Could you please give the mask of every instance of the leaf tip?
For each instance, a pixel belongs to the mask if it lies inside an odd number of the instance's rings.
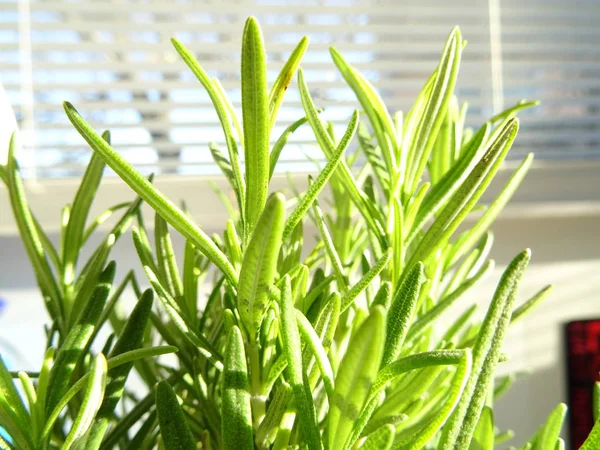
[[[340,53],[334,46],[330,46],[329,49],[330,54],[334,60],[337,59],[341,58],[341,54]]]
[[[245,23],[243,35],[244,36],[244,40],[248,38],[253,38],[260,37],[262,40],[262,35],[258,19],[254,16],[249,16]]]
[[[99,280],[100,283],[106,283],[110,284],[113,282],[116,271],[116,261],[112,260],[108,264],[104,270],[101,274]]]
[[[299,46],[304,49],[307,47],[310,42],[310,40],[308,36],[303,36],[300,41]]]
[[[175,394],[174,393],[171,386],[166,380],[162,380],[157,384],[156,389],[156,402],[158,403],[167,398],[171,393]]]
[[[276,192],[270,197],[272,198],[268,201],[273,204],[273,208],[278,209],[285,210],[285,201],[286,203],[285,196],[280,192]]]
[[[371,311],[369,316],[373,321],[377,322],[381,322],[382,326],[384,322],[386,314],[386,311],[383,305],[376,305]]]

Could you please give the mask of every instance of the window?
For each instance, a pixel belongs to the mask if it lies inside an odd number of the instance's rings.
[[[25,145],[20,161],[27,177],[60,178],[81,175],[90,151],[64,115],[61,102],[68,99],[98,129],[111,129],[114,147],[144,172],[203,174],[216,172],[207,143],[224,139],[208,97],[168,42],[173,35],[190,47],[209,74],[219,78],[239,109],[239,44],[245,16],[255,14],[263,27],[269,60],[269,78],[272,82],[286,57],[303,34],[312,40],[302,65],[318,105],[326,108],[325,116],[341,128],[357,103],[330,60],[327,47],[334,45],[376,85],[390,108],[407,110],[439,58],[445,38],[456,23],[460,25],[467,42],[456,92],[460,102],[469,102],[467,123],[476,127],[488,116],[525,98],[542,100],[540,107],[523,112],[522,131],[512,155],[516,159],[533,150],[542,160],[597,158],[600,154],[600,66],[598,55],[600,8],[594,0],[520,0],[399,2],[394,0],[290,0],[164,1],[154,0],[82,1],[11,1],[0,3],[0,78],[15,109]],[[308,126],[297,131],[282,157],[288,164],[283,169],[301,170],[307,167],[305,153],[320,158]],[[273,135],[275,139],[286,125],[304,115],[295,86],[288,93]]]

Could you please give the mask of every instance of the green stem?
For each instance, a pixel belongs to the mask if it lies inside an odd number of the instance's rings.
[[[263,388],[261,381],[261,372],[260,355],[257,341],[251,341],[249,347],[249,354],[251,378],[251,401],[253,421],[254,429],[257,429],[266,414],[266,395],[264,395]]]

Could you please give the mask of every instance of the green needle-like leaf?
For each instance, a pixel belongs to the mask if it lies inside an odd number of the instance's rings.
[[[28,421],[23,421],[18,418],[5,398],[0,397],[0,419],[6,432],[11,438],[15,445],[19,448],[29,449],[35,448],[30,435],[31,427],[31,423]]]
[[[390,192],[390,175],[388,172],[385,161],[382,160],[379,150],[372,142],[372,138],[364,122],[360,122],[357,134],[360,145],[360,149],[365,155],[370,167],[380,184],[387,199],[389,200]]]
[[[332,402],[334,389],[334,376],[332,368],[325,349],[321,341],[319,336],[306,317],[300,311],[295,310],[298,324],[298,328],[303,339],[311,350],[315,357],[323,378],[328,397]]]
[[[92,425],[94,418],[102,403],[105,390],[107,370],[107,363],[104,356],[101,352],[94,360],[90,370],[88,385],[82,404],[70,432],[61,448],[67,450],[71,448],[79,450],[92,450],[92,447],[85,445],[85,436]],[[100,442],[95,443],[100,445]]]
[[[409,172],[404,189],[405,194],[409,196],[414,192],[420,180],[429,157],[439,130],[443,122],[455,85],[461,58],[462,40],[460,31],[457,26],[451,33],[445,46],[439,66],[436,71],[430,94],[417,129],[409,156],[410,165]]]
[[[445,175],[429,190],[424,198],[413,222],[407,242],[411,242],[416,235],[420,231],[430,218],[437,214],[440,209],[446,205],[449,200],[465,180],[474,167],[479,161],[486,150],[485,143],[487,139],[490,127],[486,124],[479,130],[471,140],[459,159]]]
[[[7,369],[0,354],[0,398],[4,399],[10,407],[11,411],[13,411],[17,419],[26,425],[29,424],[29,416],[22,399],[13,382],[11,374]]]
[[[494,450],[494,423],[492,410],[486,406],[483,410],[478,422],[469,450]]]
[[[328,296],[324,302],[324,304],[311,324],[314,323],[314,330],[320,338],[323,348],[328,351],[333,342],[336,329],[339,322],[340,314],[340,297],[337,292],[333,292]]]
[[[387,318],[385,347],[382,362],[382,368],[396,359],[400,353],[411,323],[420,293],[421,287],[426,280],[424,273],[424,264],[419,262],[412,268],[402,284],[398,289],[392,301]]]
[[[588,437],[580,449],[581,450],[595,450],[600,447],[600,419],[596,421],[596,422],[593,428]]]
[[[466,280],[452,292],[445,296],[433,307],[415,321],[410,328],[406,338],[409,341],[422,333],[435,323],[438,318],[480,280],[484,278],[491,273],[494,268],[494,262],[490,260],[475,274]]]
[[[24,187],[16,157],[17,150],[19,146],[16,133],[13,133],[10,140],[6,172],[7,184],[11,205],[20,236],[32,265],[39,286],[43,295],[49,299],[47,303],[51,318],[58,321],[63,326],[65,321],[63,304],[57,283],[47,260],[42,242],[36,228],[34,220],[26,199]]]
[[[392,284],[388,281],[383,281],[373,300],[373,306],[379,305],[383,306],[386,312],[391,304],[392,300]]]
[[[339,289],[344,292],[347,291],[347,281],[341,259],[336,249],[330,232],[327,227],[325,218],[317,200],[315,198],[314,203],[314,209],[318,227],[328,256],[333,267],[334,272],[336,276]]]
[[[361,435],[376,408],[378,396],[388,383],[392,381],[397,377],[409,371],[430,367],[459,364],[459,368],[455,379],[457,391],[453,390],[454,402],[459,398],[471,365],[471,356],[469,350],[438,350],[438,351],[418,353],[399,359],[380,370],[372,386],[364,407],[354,424],[352,432],[347,442],[349,446]],[[427,428],[427,433],[431,433],[430,438],[447,418],[447,416],[440,422],[431,422]],[[447,403],[445,408],[448,416],[452,411],[454,404],[449,408]]]
[[[440,450],[468,450],[480,415],[493,380],[493,374],[500,358],[501,348],[506,330],[509,324],[517,289],[523,273],[530,259],[530,251],[526,250],[515,257],[504,272],[473,347],[473,368],[462,397],[443,432],[440,445]]]
[[[90,450],[99,448],[103,440],[116,406],[123,394],[125,382],[133,365],[133,361],[108,371],[108,379],[102,404],[96,415],[95,421],[82,441],[82,449]],[[153,301],[153,293],[149,288],[141,297],[131,313],[118,339],[109,356],[113,357],[142,347],[144,335],[150,314]]]
[[[248,332],[253,337],[259,328],[268,300],[268,288],[272,285],[276,271],[277,259],[281,245],[284,222],[285,206],[285,197],[278,193],[270,197],[257,225],[256,231],[251,238],[245,253],[240,272],[240,279],[238,289],[238,306],[241,319]]]
[[[214,161],[220,169],[223,174],[235,191],[237,192],[239,188],[237,185],[237,180],[235,177],[233,169],[231,164],[229,160],[221,152],[217,143],[211,142],[209,144],[209,148]]]
[[[226,257],[210,238],[191,221],[188,216],[162,194],[145,178],[138,172],[107,144],[79,114],[70,103],[64,102],[64,108],[67,115],[74,126],[95,152],[99,153],[106,163],[145,201],[171,225],[185,237],[193,242],[223,273],[233,285],[237,285],[237,276],[231,264]]]
[[[347,63],[339,52],[333,48],[329,48],[333,60],[341,74],[352,89],[369,119],[372,126],[389,173],[395,173],[397,164],[395,160],[399,150],[393,123],[387,109],[371,84],[359,73],[351,66]]]
[[[375,399],[378,394],[385,388],[388,383],[400,375],[410,371],[434,366],[438,366],[459,364],[463,359],[467,350],[436,350],[429,352],[418,353],[398,359],[380,370],[369,394],[368,401]]]
[[[363,276],[356,284],[349,289],[342,299],[341,312],[344,312],[369,285],[374,279],[387,265],[392,257],[392,249],[390,248],[384,252],[382,256]],[[386,295],[383,292],[381,295]]]
[[[191,317],[196,317],[198,309],[197,301],[198,299],[199,279],[202,271],[198,265],[198,257],[199,253],[190,241],[186,241],[184,253],[183,282],[185,302],[187,306],[187,314]],[[235,260],[231,262],[235,264]]]
[[[439,431],[442,427],[446,425],[448,419],[455,409],[463,394],[471,371],[472,363],[471,352],[466,350],[458,366],[454,377],[445,403],[429,421],[424,428],[419,431],[416,435],[410,437],[407,442],[399,442],[394,448],[395,450],[400,448],[408,450],[421,450],[425,444],[429,442]]]
[[[500,193],[492,203],[486,210],[480,219],[466,232],[462,235],[458,241],[452,248],[452,253],[449,259],[449,265],[463,256],[483,235],[512,197],[530,168],[533,161],[533,155],[531,152],[523,161]]]
[[[278,111],[286,91],[291,83],[297,69],[309,43],[309,39],[305,36],[300,41],[292,52],[279,74],[269,93],[269,105],[270,127],[272,128],[276,121]]]
[[[335,387],[334,400],[328,415],[328,441],[330,449],[344,449],[355,421],[364,405],[381,363],[385,339],[383,331],[385,322],[385,312],[382,306],[375,306],[368,317],[351,339],[347,351],[342,360],[335,381]]]
[[[525,109],[537,106],[541,102],[537,101],[533,101],[521,100],[516,105],[505,110],[489,119],[488,122],[490,124],[504,120],[510,118],[515,117],[518,112]]]
[[[356,109],[353,114],[347,129],[331,159],[319,174],[317,178],[310,185],[308,190],[294,210],[290,215],[286,221],[283,234],[284,239],[288,237],[295,228],[299,221],[303,218],[310,208],[316,198],[324,187],[331,176],[337,168],[339,163],[342,159],[345,151],[354,135],[357,128],[358,120],[358,112]]]
[[[227,338],[227,345],[225,351],[223,390],[223,396],[221,409],[223,448],[227,450],[252,450],[254,446],[253,441],[252,418],[250,398],[250,389],[244,345],[241,333],[237,326],[233,326]]]
[[[8,176],[6,168],[7,167],[1,164],[0,165],[0,181],[2,181],[7,187],[8,185]]]
[[[166,280],[168,290],[175,298],[180,299],[183,297],[183,287],[176,261],[172,242],[166,221],[159,215],[159,214],[155,214],[155,245],[157,256],[157,267],[163,279]]]
[[[144,292],[131,312],[119,337],[109,355],[110,358],[141,348],[143,344],[144,336],[149,320],[153,303],[153,291],[149,289]],[[109,380],[106,390],[105,399],[98,414],[99,419],[107,417],[111,414],[122,395],[126,379],[134,363],[121,365],[121,366],[108,372]]]
[[[101,225],[111,218],[116,212],[122,209],[131,207],[131,202],[124,202],[111,207],[106,210],[95,218],[92,222],[86,229],[83,236],[81,245],[83,246],[88,240],[96,230]]]
[[[511,317],[511,323],[513,323],[521,318],[537,307],[541,302],[543,302],[552,291],[554,286],[548,285],[542,289],[532,297],[514,310]]]
[[[99,278],[98,283],[81,314],[58,351],[50,375],[47,396],[45,403],[46,407],[46,414],[50,413],[69,389],[71,376],[79,359],[81,358],[83,350],[87,347],[102,313],[111,288],[115,273],[115,264],[111,263],[102,273]]]
[[[66,228],[63,261],[64,266],[63,281],[65,285],[73,283],[75,274],[75,267],[80,250],[82,245],[86,222],[91,205],[99,186],[105,164],[100,155],[93,153],[85,172],[74,199],[69,216],[69,221]],[[110,142],[109,134],[105,133],[102,137],[108,142]]]
[[[306,374],[303,370],[301,345],[297,322],[297,318],[293,302],[289,276],[285,274],[281,297],[281,333],[283,344],[283,350],[287,364],[290,382],[297,406],[303,433],[309,449],[314,450],[323,448],[320,433],[317,422],[314,403]]]
[[[290,125],[285,129],[281,135],[274,144],[271,151],[269,159],[270,161],[269,177],[272,178],[273,174],[281,153],[283,149],[287,143],[290,136],[301,126],[308,122],[308,118],[303,117]]]
[[[42,411],[37,408],[37,396],[33,382],[26,372],[21,371],[17,373],[20,380],[26,397],[28,402],[30,415],[31,427],[29,431],[33,437],[37,437],[41,427],[42,419]]]
[[[445,242],[447,241],[456,229],[473,208],[499,169],[502,162],[510,149],[518,131],[518,121],[514,119],[507,123],[485,154],[439,215],[423,237],[411,258],[410,266],[418,261],[424,261]]]
[[[358,184],[352,175],[345,161],[341,161],[338,170],[341,181],[352,200],[360,211],[365,220],[368,222],[372,230],[380,237],[384,235],[381,223],[379,211],[372,205],[369,202],[365,194],[358,189]],[[319,145],[327,158],[331,159],[335,151],[335,146],[319,117],[318,112],[311,97],[301,69],[298,70],[298,80],[302,103],[308,119]]]
[[[204,356],[215,364],[217,368],[222,368],[222,359],[218,352],[213,347],[204,336],[195,331],[193,326],[181,315],[181,312],[176,302],[164,288],[158,280],[156,276],[148,266],[143,266],[150,283],[156,292],[164,307],[174,324],[191,344]]]
[[[228,150],[230,162],[235,182],[232,186],[235,189],[242,218],[246,217],[244,210],[245,205],[246,185],[243,178],[240,164],[238,150],[230,120],[229,113],[229,107],[220,92],[219,86],[213,82],[188,49],[183,46],[178,40],[173,38],[171,41],[175,49],[186,64],[191,70],[202,85],[208,94],[214,107],[222,127]]]
[[[241,244],[233,220],[229,219],[227,222],[226,227],[224,234],[224,238],[225,244],[229,258],[236,267],[240,267],[243,258],[242,253]]]
[[[244,137],[244,147],[247,191],[246,202],[246,234],[251,234],[265,206],[267,198],[269,179],[269,137],[270,133],[269,106],[269,100],[267,92],[266,65],[266,58],[261,30],[257,21],[254,17],[250,17],[246,22],[243,34],[241,73],[242,106]]]
[[[155,274],[159,274],[159,271],[153,258],[152,250],[149,243],[145,228],[143,226],[138,229],[135,225],[132,229],[132,235],[135,248],[139,258],[143,266],[147,266],[151,268]]]
[[[81,314],[87,303],[97,281],[106,265],[107,260],[111,250],[116,242],[116,236],[113,234],[109,234],[87,262],[79,275],[74,287],[73,292],[75,296],[71,304],[68,324],[70,328]]]
[[[107,368],[110,370],[138,359],[149,358],[166,354],[177,352],[179,348],[172,346],[157,346],[130,351],[109,359],[107,362]],[[77,382],[73,384],[66,394],[60,400],[46,421],[42,434],[42,440],[48,436],[61,412],[79,391],[85,387],[89,377],[89,373],[80,378]]]
[[[266,415],[256,432],[256,441],[258,445],[268,449],[275,437],[280,424],[285,413],[288,409],[288,405],[293,396],[291,388],[286,384],[281,384],[278,388],[270,404]]]
[[[531,450],[537,450],[552,449],[556,447],[567,411],[567,406],[561,403],[551,413],[543,426],[536,435],[535,441]]]
[[[395,427],[389,424],[387,425],[383,425],[368,436],[365,442],[361,445],[360,449],[365,450],[386,450],[390,449],[393,443],[395,434]]]
[[[176,394],[170,384],[166,381],[161,381],[156,388],[156,407],[157,415],[161,436],[164,444],[165,450],[196,450],[197,447],[183,411],[180,405]]]

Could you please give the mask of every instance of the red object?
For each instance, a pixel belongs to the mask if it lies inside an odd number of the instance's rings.
[[[579,449],[588,436],[594,425],[593,416],[593,395],[594,383],[600,380],[600,319],[595,320],[586,320],[569,322],[566,326],[568,394],[568,399],[570,415],[569,425],[571,449]]]

